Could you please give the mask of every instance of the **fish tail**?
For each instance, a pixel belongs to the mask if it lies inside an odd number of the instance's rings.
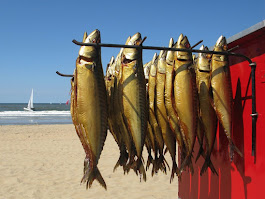
[[[185,158],[187,153],[185,145],[180,152],[180,158],[181,164],[183,162]]]
[[[164,154],[161,154],[158,159],[157,162],[157,167],[156,165],[157,170],[156,171],[160,170],[159,169],[164,173],[166,174],[167,172],[167,167],[168,169],[170,168],[169,165],[166,160],[164,156],[162,155]]]
[[[180,168],[179,169],[179,177],[183,171],[184,171],[187,166],[190,168],[192,175],[194,172],[194,171],[191,159],[192,155],[190,154],[186,156],[181,164]]]
[[[155,159],[153,161],[153,167],[151,173],[152,177],[156,172],[157,174],[157,172],[159,168],[159,161],[158,163],[159,160],[157,156],[157,154],[155,154]]]
[[[115,166],[114,167],[113,172],[120,166],[125,167],[128,160],[128,154],[126,150],[125,148],[125,150],[121,150],[120,152],[120,156]]]
[[[94,169],[90,170],[88,169],[86,170],[84,175],[81,181],[81,183],[85,183],[86,181],[86,187],[88,190],[88,187],[91,188],[93,181],[96,180],[100,183],[100,185],[106,189],[107,191],[107,187],[105,182],[100,172],[96,166]]]
[[[164,155],[169,151],[167,147],[166,147],[164,151]]]
[[[152,158],[151,154],[149,154],[148,157],[146,165],[146,171],[147,171],[150,165],[154,163],[153,156]]]
[[[205,159],[205,161],[201,169],[200,175],[202,176],[202,174],[206,171],[208,167],[211,169],[212,173],[217,175],[218,177],[218,174],[215,168],[214,167],[214,166],[210,158],[210,155],[207,155]]]
[[[135,162],[132,157],[129,157],[128,160],[129,160],[127,164],[123,166],[124,174],[127,173],[128,174],[130,170],[130,169],[134,167],[133,164],[134,166]]]
[[[178,177],[179,175],[179,168],[177,166],[176,162],[174,161],[173,160],[172,167],[170,180],[170,184],[173,180],[176,173]]]
[[[142,176],[144,181],[146,181],[146,174],[145,169],[143,163],[143,161],[139,158],[138,157],[137,164],[137,170],[139,171],[140,175],[140,182],[141,180],[141,176]]]
[[[204,156],[203,157],[205,156],[204,150],[202,145],[201,144],[196,158],[195,163],[197,162],[200,156]]]
[[[243,155],[241,151],[236,147],[232,140],[229,140],[229,147],[230,151],[229,149],[230,153],[230,160],[233,161],[234,155],[234,151],[236,151],[242,158],[243,156]]]

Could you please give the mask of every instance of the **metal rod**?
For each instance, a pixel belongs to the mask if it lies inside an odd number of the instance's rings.
[[[63,77],[73,77],[73,75],[63,74],[58,71],[56,71],[56,75],[57,74]]]
[[[106,47],[125,48],[137,48],[151,50],[161,50],[174,51],[191,52],[199,53],[216,54],[232,56],[235,56],[244,58],[250,63],[252,63],[251,59],[246,56],[245,55],[231,52],[224,51],[224,52],[215,51],[201,50],[191,49],[173,48],[166,47],[148,46],[130,45],[116,44],[112,44],[94,43],[84,43],[73,40],[72,42],[80,46],[89,46],[102,47]]]
[[[142,43],[148,38],[145,36],[142,41],[141,41],[139,45],[140,45],[144,44]]]
[[[202,40],[200,40],[200,41],[193,45],[191,48],[192,49],[197,46],[204,41]]]
[[[258,115],[256,112],[256,92],[255,81],[255,77],[256,63],[254,62],[248,65],[251,67],[252,88],[252,115],[251,113],[252,121],[252,156],[254,156],[254,164],[256,161],[256,123]]]

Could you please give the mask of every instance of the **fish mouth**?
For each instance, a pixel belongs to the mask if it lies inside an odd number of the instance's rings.
[[[92,63],[94,60],[93,58],[89,58],[84,56],[79,56],[79,58],[78,63],[82,65],[84,65]]]

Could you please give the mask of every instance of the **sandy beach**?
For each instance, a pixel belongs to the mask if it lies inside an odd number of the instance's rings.
[[[147,182],[140,182],[140,178],[134,172],[124,175],[121,166],[113,173],[113,168],[119,156],[118,148],[111,134],[108,134],[98,167],[107,185],[107,191],[100,186],[98,182],[94,182],[91,189],[86,190],[85,184],[79,184],[82,177],[83,167],[83,162],[85,154],[72,124],[66,124],[62,125],[6,125],[0,126],[0,199],[37,198],[65,198],[63,199],[74,198],[117,198],[143,198],[147,199],[156,198],[178,198],[178,179],[176,176],[170,185],[170,172],[166,175],[161,172],[151,178],[151,170],[147,171]],[[170,166],[172,164],[168,153],[166,157]],[[146,149],[144,155],[146,160]]]

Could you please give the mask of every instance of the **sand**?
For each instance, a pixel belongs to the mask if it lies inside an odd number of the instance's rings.
[[[113,168],[119,156],[118,148],[111,134],[108,134],[102,154],[98,166],[107,185],[107,191],[103,188],[95,181],[90,189],[86,190],[85,184],[80,184],[83,170],[83,162],[85,154],[72,124],[68,125],[6,125],[0,126],[0,198],[6,199],[31,198],[65,198],[63,199],[74,198],[113,198],[117,199],[122,198],[142,198],[146,199],[153,198],[178,198],[178,180],[176,176],[174,180],[170,185],[170,172],[166,175],[161,172],[151,178],[150,169],[147,173],[147,182],[140,182],[139,176],[136,176],[134,172],[124,175],[121,166],[113,173]],[[171,164],[170,157],[166,155],[167,161]]]

